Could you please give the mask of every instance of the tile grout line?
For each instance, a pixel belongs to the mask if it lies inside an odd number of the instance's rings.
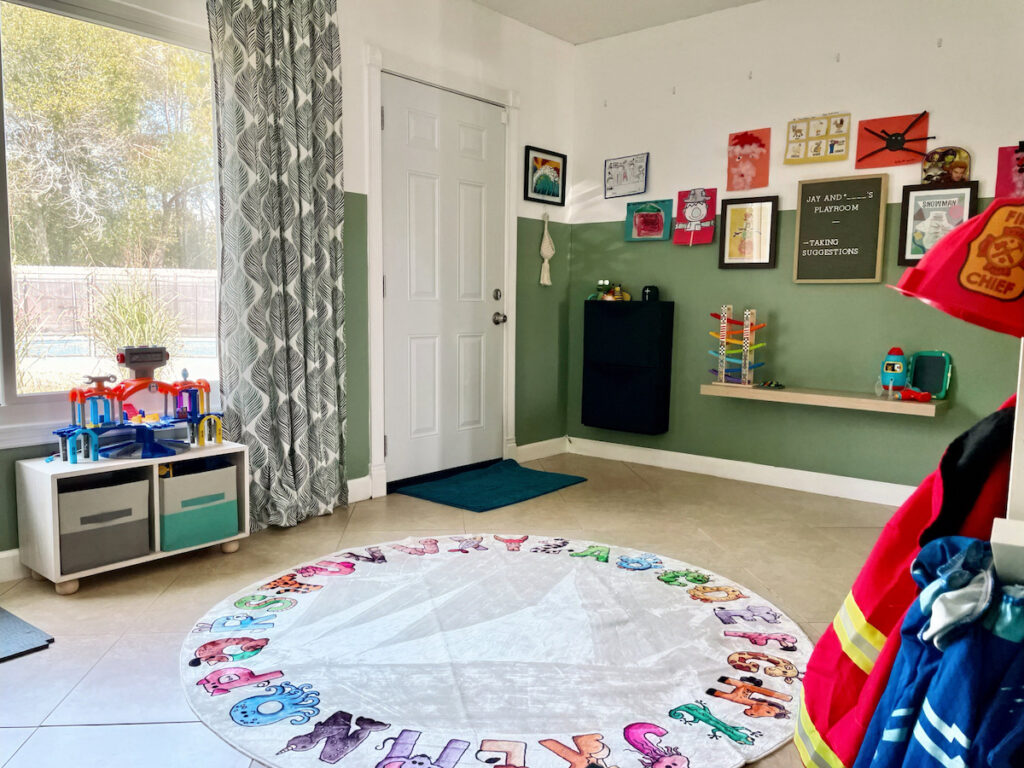
[[[39,730],[39,726],[31,728],[32,732],[26,737],[0,768],[9,765],[14,758],[35,734]]]
[[[36,727],[37,729],[43,727],[48,719],[64,702],[70,695],[82,682],[85,678],[110,652],[123,636],[123,631],[108,647],[89,667],[66,692],[54,706],[51,710],[49,710]],[[55,634],[55,641],[57,639]]]
[[[137,726],[170,725],[189,725],[194,724],[206,726],[204,722],[198,719],[184,721],[178,720],[172,720],[137,722],[87,723],[76,723],[72,724],[64,723],[39,726],[33,730],[64,728],[93,728],[114,727]]]
[[[645,478],[632,467],[629,462],[621,461],[619,463],[626,467],[629,471],[641,481],[647,488],[651,490],[655,490],[654,486]]]

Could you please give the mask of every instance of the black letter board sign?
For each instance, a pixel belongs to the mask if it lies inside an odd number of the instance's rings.
[[[833,178],[800,182],[797,215],[794,281],[798,283],[859,282],[880,282],[887,194],[887,174],[876,175]]]

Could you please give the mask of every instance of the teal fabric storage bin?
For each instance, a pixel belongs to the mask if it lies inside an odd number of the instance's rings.
[[[236,469],[232,467],[160,479],[160,551],[171,551],[201,545],[234,536],[239,532],[238,507],[236,488]]]

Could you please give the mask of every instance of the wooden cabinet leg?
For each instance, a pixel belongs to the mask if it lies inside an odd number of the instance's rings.
[[[29,569],[30,578],[34,581],[41,581],[46,580],[44,576],[38,573],[33,570]]]
[[[226,554],[230,554],[236,552],[240,547],[240,542],[236,540],[234,541],[223,542],[220,546],[222,552]]]
[[[78,591],[80,584],[78,579],[71,580],[55,583],[55,590],[58,595],[71,595]]]

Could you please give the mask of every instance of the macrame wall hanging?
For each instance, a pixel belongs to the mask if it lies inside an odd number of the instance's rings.
[[[548,230],[549,216],[546,212],[542,216],[544,224],[544,228],[540,248],[540,255],[542,259],[542,263],[540,275],[540,284],[546,286],[552,286],[550,271],[550,260],[555,254],[555,249],[554,244]]]

